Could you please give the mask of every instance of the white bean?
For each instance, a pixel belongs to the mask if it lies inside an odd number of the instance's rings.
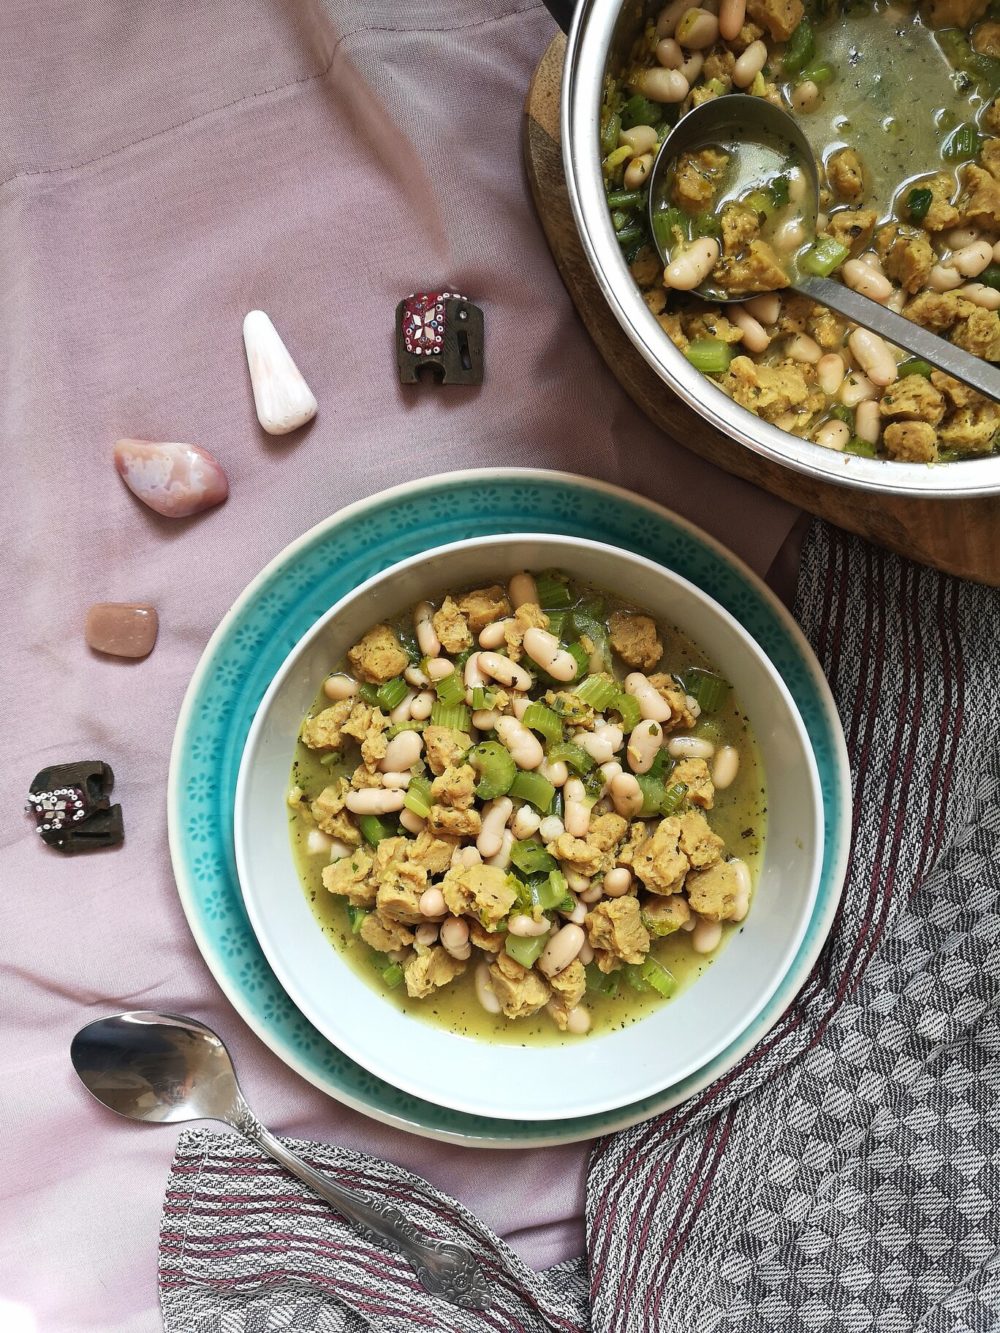
[[[502,715],[495,710],[483,709],[472,712],[472,721],[473,725],[477,730],[484,731],[494,730],[498,721]]]
[[[604,893],[611,897],[619,897],[627,894],[632,884],[632,875],[629,869],[625,867],[616,867],[606,873],[604,879]]]
[[[818,427],[815,433],[815,442],[822,447],[838,451],[844,451],[851,438],[851,431],[846,423],[834,419],[825,422]]]
[[[615,752],[615,747],[611,744],[611,739],[595,732],[589,732],[579,737],[578,742],[581,748],[600,764],[610,761]]]
[[[396,789],[403,790],[407,789],[412,779],[412,773],[408,771],[400,771],[390,770],[382,773],[381,778],[382,786],[389,789]]]
[[[942,293],[953,290],[962,284],[962,277],[954,267],[938,264],[932,267],[926,283],[932,290]]]
[[[452,856],[452,864],[468,868],[482,863],[482,858],[477,848],[471,845],[456,848]]]
[[[740,757],[738,748],[728,745],[723,745],[715,754],[711,772],[711,779],[716,789],[723,790],[731,786],[737,775],[739,767]]]
[[[690,0],[673,0],[659,13],[656,28],[659,37],[672,36],[681,17],[690,7]]]
[[[749,909],[752,886],[752,881],[749,868],[744,860],[737,858],[733,858],[728,862],[736,873],[738,889],[736,901],[731,920],[740,921],[744,919]]]
[[[508,828],[504,828],[501,837],[501,845],[498,851],[490,857],[485,858],[487,864],[506,870],[510,865],[512,849],[515,841],[514,833]]]
[[[845,364],[843,358],[835,353],[828,353],[823,356],[817,364],[817,380],[822,391],[831,396],[837,393],[843,382],[845,371]]]
[[[613,760],[600,765],[600,769],[604,782],[604,787],[601,794],[602,798],[607,798],[609,795],[611,785],[615,778],[622,774],[623,770],[622,765],[618,762]],[[602,799],[602,805],[609,803]]]
[[[538,770],[541,775],[555,787],[563,787],[567,782],[569,775],[569,770],[564,761],[559,760],[554,762],[546,761],[541,764]]]
[[[685,59],[683,51],[675,39],[671,38],[663,38],[657,44],[655,51],[656,58],[660,65],[669,69],[679,69]],[[654,144],[656,135],[654,130]]]
[[[700,285],[710,274],[718,259],[720,251],[719,241],[711,237],[703,237],[695,241],[665,268],[663,281],[665,286],[679,290],[692,290]]]
[[[353,813],[378,815],[395,812],[403,808],[405,792],[401,790],[384,789],[380,787],[349,791],[345,798],[346,808]]]
[[[511,603],[515,610],[526,604],[538,605],[538,597],[537,586],[534,578],[530,573],[522,571],[514,575],[509,581],[508,592]]]
[[[617,752],[622,746],[624,742],[624,730],[616,724],[603,721],[599,717],[595,723],[595,731],[611,744],[613,753]]]
[[[873,445],[878,442],[881,432],[881,416],[878,402],[874,400],[866,400],[858,405],[855,415],[855,431],[858,437]]]
[[[805,225],[801,219],[793,218],[783,223],[777,230],[773,239],[773,244],[779,252],[787,254],[800,248],[806,240],[806,232]]]
[[[415,942],[424,947],[430,947],[438,940],[438,925],[431,922],[427,922],[418,926],[414,932]]]
[[[797,334],[790,341],[787,348],[787,355],[792,359],[803,363],[816,365],[822,359],[823,353],[819,345],[810,337],[804,334]]]
[[[510,617],[502,620],[493,622],[487,625],[480,631],[478,640],[481,648],[494,650],[504,646],[507,628],[515,623]]]
[[[781,308],[781,298],[775,293],[768,293],[745,300],[742,305],[763,325],[775,324],[780,316]]]
[[[550,921],[543,915],[537,922],[534,917],[525,913],[515,913],[508,918],[508,932],[516,937],[527,938],[532,938],[547,934],[551,925]]]
[[[630,160],[623,173],[623,183],[626,190],[638,190],[642,188],[648,177],[652,167],[654,158],[652,152],[647,152],[634,157]]]
[[[557,638],[548,632],[536,627],[531,627],[525,633],[523,639],[524,650],[533,661],[555,679],[561,682],[568,682],[574,679],[578,670],[576,659],[567,651],[562,649]]]
[[[513,810],[513,802],[509,797],[503,796],[486,804],[482,811],[481,827],[476,840],[476,846],[482,857],[489,858],[501,850],[503,830]]]
[[[578,1004],[566,1016],[566,1031],[573,1035],[585,1035],[591,1027],[591,1018],[588,1010],[582,1005]]]
[[[513,698],[511,705],[514,717],[519,721],[522,720],[524,715],[532,701],[522,693]]]
[[[671,104],[681,102],[687,97],[689,90],[689,82],[680,71],[658,67],[643,70],[634,83],[638,92],[655,102]]]
[[[447,952],[457,959],[466,959],[470,956],[469,931],[468,924],[460,918],[447,917],[440,927],[440,942]]]
[[[430,679],[422,669],[416,665],[410,665],[405,668],[403,674],[406,681],[417,688],[422,690],[426,690],[430,683]]]
[[[661,723],[651,720],[643,720],[634,728],[629,738],[626,753],[627,762],[633,773],[643,774],[648,772],[661,746],[663,734]],[[615,800],[613,783],[612,799]]]
[[[441,648],[440,640],[433,626],[434,607],[427,601],[421,601],[413,610],[413,619],[417,641],[422,656],[429,658],[436,658],[440,654]]]
[[[737,38],[745,22],[746,10],[746,0],[721,0],[719,11],[719,32],[724,40],[731,41]],[[748,86],[743,83],[736,86]],[[764,55],[766,59],[766,47],[765,46]],[[763,41],[759,45],[764,46]]]
[[[601,880],[596,880],[592,883],[587,883],[586,887],[576,890],[581,901],[588,905],[597,902],[604,896],[603,891],[603,884]]]
[[[1000,263],[1000,240],[999,240],[993,244],[993,257],[994,261]]]
[[[529,690],[534,682],[531,675],[522,667],[508,658],[493,652],[479,652],[478,657],[480,670],[503,685],[522,692]]]
[[[493,989],[489,971],[489,965],[484,961],[477,965],[475,972],[475,991],[478,1002],[486,1012],[495,1015],[501,1013],[501,1005]]]
[[[982,239],[982,233],[977,229],[965,227],[956,227],[944,232],[944,239],[949,248],[955,250],[963,248]],[[993,248],[991,242],[991,258]]]
[[[418,901],[418,906],[422,915],[429,918],[437,918],[443,916],[447,910],[442,890],[436,886],[432,886],[423,891]]]
[[[842,403],[849,407],[856,407],[860,402],[876,398],[877,392],[875,386],[867,376],[857,371],[852,371],[846,377],[840,389],[839,396]]]
[[[818,103],[820,96],[819,86],[813,80],[806,80],[794,88],[791,99],[793,109],[802,113],[812,110]]]
[[[860,257],[860,261],[872,269],[879,274],[883,274],[883,269],[881,260],[875,251],[866,251]]]
[[[957,290],[958,295],[964,297],[980,307],[990,310],[1000,310],[1000,290],[978,283],[973,283],[965,285]]]
[[[770,337],[759,322],[743,305],[735,304],[728,307],[727,315],[730,319],[743,333],[742,344],[750,351],[754,353],[760,353],[766,350],[770,344]]]
[[[417,815],[411,810],[404,807],[399,814],[399,819],[401,826],[409,832],[415,834],[419,834],[426,827],[426,819]]]
[[[411,688],[407,692],[402,701],[389,714],[390,721],[394,724],[399,724],[411,720],[411,711],[413,700],[416,698],[417,692]]]
[[[421,732],[408,730],[400,733],[388,742],[385,755],[379,762],[379,769],[383,772],[398,772],[408,769],[419,761],[423,747],[423,738]]]
[[[471,691],[476,688],[484,688],[487,683],[481,667],[481,661],[482,653],[474,652],[467,658],[463,672],[463,682],[466,686],[467,700],[471,700]]]
[[[691,935],[692,948],[696,953],[705,954],[713,952],[718,946],[721,940],[722,930],[721,923],[700,918],[696,923]]]
[[[586,940],[578,955],[578,960],[585,966],[589,965],[594,960],[594,952],[592,947]]]
[[[670,720],[672,713],[671,707],[650,682],[644,674],[639,672],[632,672],[624,678],[625,691],[636,699],[643,719],[661,722]]]
[[[333,845],[333,838],[321,830],[314,828],[307,833],[306,842],[306,851],[308,855],[325,855],[328,859]]]
[[[410,706],[410,716],[411,720],[423,721],[429,718],[436,700],[436,694],[425,690],[416,695]]]
[[[884,304],[893,293],[894,288],[890,280],[879,273],[870,265],[858,259],[850,259],[844,263],[841,270],[845,282],[848,287],[871,299]]]
[[[455,669],[454,663],[448,659],[443,657],[435,657],[427,661],[426,666],[426,672],[431,681],[438,681],[451,674]]]
[[[542,820],[541,815],[526,804],[521,806],[515,811],[510,826],[517,839],[522,840],[529,838],[539,830]]]
[[[548,977],[556,976],[572,963],[577,956],[586,938],[584,931],[581,926],[570,923],[565,925],[550,938],[536,964],[538,970]]]
[[[537,769],[543,763],[544,753],[542,745],[538,738],[516,718],[502,717],[496,725],[496,734],[508,750],[517,765],[522,769],[529,770]]]
[[[703,738],[688,736],[674,736],[668,742],[666,748],[671,756],[678,759],[686,758],[708,760],[715,754],[715,747],[713,743]]]
[[[353,697],[358,693],[359,683],[354,679],[344,674],[339,673],[330,676],[324,681],[323,690],[327,698],[337,701]]]
[[[694,7],[687,10],[678,23],[674,36],[680,45],[690,50],[702,51],[714,44],[719,34],[719,22],[716,16],[704,8]]]
[[[587,801],[584,785],[579,778],[574,777],[567,781],[564,788],[564,811],[563,816],[566,832],[577,838],[584,838],[589,831],[591,819],[591,807]]]
[[[858,328],[850,334],[849,345],[855,358],[874,385],[884,387],[896,380],[898,376],[897,365],[887,343],[880,337],[869,330]]]
[[[705,57],[701,51],[692,51],[687,57],[679,72],[691,87],[698,78],[702,71]]]
[[[333,863],[351,854],[353,849],[347,844],[338,839],[333,839],[330,850],[330,862]]]
[[[966,277],[976,277],[992,262],[993,248],[987,241],[976,241],[957,250],[951,257],[949,264],[957,269],[959,273]]]
[[[632,818],[638,815],[641,810],[643,802],[643,795],[640,787],[635,777],[630,773],[623,772],[612,780],[610,792],[615,811],[620,815],[626,818]]]
[[[565,831],[564,824],[558,816],[550,815],[542,819],[538,828],[538,832],[544,843],[552,842],[559,838]]]

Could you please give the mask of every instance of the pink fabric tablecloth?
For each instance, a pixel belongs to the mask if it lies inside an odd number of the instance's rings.
[[[0,1103],[3,1137],[0,1327],[142,1332],[156,1328],[155,1254],[158,1216],[175,1134],[116,1121],[78,1086],[66,1053],[74,1031],[95,1015],[125,1007],[164,1007],[201,1016],[230,1041],[254,1107],[280,1133],[357,1145],[405,1164],[465,1201],[538,1268],[579,1251],[585,1148],[510,1153],[472,1152],[411,1138],[348,1112],[287,1071],[229,1010],[195,949],[175,893],[166,846],[165,783],[171,733],[184,689],[212,628],[248,579],[288,541],[339,506],[391,484],[451,468],[531,464],[585,472],[646,492],[719,534],[761,571],[768,569],[795,516],[787,506],[719,473],[656,434],[619,389],[583,332],[551,262],[523,180],[519,124],[527,82],[554,29],[543,7],[511,0],[368,0],[325,8],[310,0],[185,0],[146,6],[121,0],[7,0],[0,51],[0,275],[4,491],[2,543],[4,689],[0,810],[4,915]],[[488,379],[482,390],[402,390],[394,380],[393,310],[401,294],[453,283],[486,309]],[[124,848],[70,861],[42,847],[21,810],[32,774],[47,763],[99,756],[114,766],[128,829]],[[233,489],[227,505],[186,523],[156,518],[126,491],[110,464],[111,443],[121,435],[202,442],[226,464]],[[286,440],[263,436],[254,417],[239,328],[250,307],[269,311],[321,403],[314,426]],[[161,610],[161,638],[151,659],[137,665],[96,657],[83,645],[83,615],[92,600],[149,600]]]

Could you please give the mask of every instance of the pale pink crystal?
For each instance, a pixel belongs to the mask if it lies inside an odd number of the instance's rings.
[[[224,501],[228,494],[228,480],[222,467],[212,455],[198,446],[175,442],[158,443],[135,439],[119,439],[114,446],[115,466],[127,485],[140,500],[157,512],[167,517],[180,518],[194,514]]]
[[[96,603],[89,608],[86,619],[85,634],[87,644],[96,651],[111,655],[132,658],[146,657],[152,650],[158,633],[158,615],[156,609],[149,604]]]

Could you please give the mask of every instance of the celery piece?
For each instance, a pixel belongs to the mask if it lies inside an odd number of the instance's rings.
[[[583,778],[583,784],[586,799],[593,803],[600,799],[605,790],[606,784],[605,778],[600,768],[595,768]]]
[[[347,907],[347,914],[352,935],[359,935],[365,918],[369,915],[368,911],[360,907],[349,905]]]
[[[688,787],[682,783],[677,783],[669,787],[665,792],[660,809],[660,813],[667,817],[676,813],[683,804],[688,792]]]
[[[843,422],[853,428],[854,422],[854,411],[842,403],[838,403],[829,408],[829,417]]]
[[[987,267],[976,279],[977,282],[995,289],[1000,289],[1000,264],[996,263],[991,263]]]
[[[984,141],[974,124],[965,124],[958,127],[947,139],[942,150],[942,155],[947,162],[967,161],[978,156]]]
[[[728,682],[716,673],[701,668],[693,667],[684,672],[681,683],[686,693],[695,698],[702,711],[708,713],[716,711],[724,702],[731,688]]]
[[[640,993],[646,993],[652,988],[643,975],[642,964],[626,964],[621,970],[624,974],[626,980],[631,988]]]
[[[471,716],[470,711],[466,706],[459,704],[447,705],[439,700],[433,705],[430,719],[431,725],[449,728],[465,732],[469,730],[471,723]]]
[[[732,345],[720,339],[694,339],[684,350],[684,355],[695,368],[705,374],[721,374],[727,370],[734,355]]]
[[[378,690],[376,686],[367,682],[363,682],[359,686],[358,694],[363,701],[371,706],[376,706],[378,702]]]
[[[574,692],[581,701],[599,712],[603,712],[619,692],[619,687],[615,681],[607,677],[599,675],[589,675],[575,687]]]
[[[556,571],[544,571],[536,577],[536,585],[540,606],[544,609],[569,607],[573,600],[566,579]]]
[[[600,971],[596,964],[591,964],[586,967],[587,991],[593,994],[601,994],[613,998],[618,995],[620,981],[617,973],[606,974]]]
[[[546,936],[521,937],[508,934],[504,943],[504,949],[509,956],[526,968],[530,968],[540,956],[546,946],[547,940]]]
[[[633,128],[638,125],[649,125],[653,127],[658,126],[664,116],[664,110],[661,104],[655,103],[640,94],[634,94],[626,102],[622,109],[621,116],[621,127],[625,129]]]
[[[553,869],[547,876],[541,877],[535,876],[529,882],[529,890],[532,907],[536,907],[544,911],[557,910],[572,910],[573,903],[569,896],[566,878],[559,869]]]
[[[798,75],[811,60],[815,52],[815,37],[811,22],[804,17],[792,33],[781,59],[782,72],[787,75]]]
[[[590,656],[581,643],[575,642],[569,644],[566,649],[574,659],[577,665],[577,671],[573,680],[575,681],[581,678],[586,672],[589,664]]]
[[[877,458],[879,454],[877,445],[854,435],[845,446],[844,451],[855,456],[871,458]]]
[[[605,711],[617,713],[620,717],[622,728],[626,733],[630,733],[641,719],[641,712],[639,704],[635,697],[622,691],[617,691],[614,697],[609,703]]]
[[[662,780],[657,777],[651,777],[648,773],[635,776],[643,796],[643,804],[640,811],[640,817],[648,818],[661,812],[666,793]]]
[[[463,703],[465,698],[465,686],[460,672],[456,669],[434,683],[434,687],[438,700],[445,705],[454,705]]]
[[[655,958],[648,956],[643,962],[637,965],[643,980],[664,998],[671,998],[677,990],[677,982],[672,973]]]
[[[605,665],[610,668],[611,654],[608,630],[602,621],[579,608],[571,613],[572,626],[577,638],[587,637],[599,652]],[[589,653],[587,659],[583,666],[583,670],[589,666]]]
[[[395,826],[373,815],[360,815],[358,819],[358,824],[363,837],[371,846],[376,847],[384,839],[395,835],[396,831]]]
[[[799,263],[803,271],[811,275],[828,277],[849,257],[850,249],[829,236],[821,236],[814,243],[800,258]]]
[[[613,152],[618,145],[621,126],[621,117],[617,112],[613,112],[608,115],[601,128],[601,151],[603,157]]]
[[[479,778],[476,788],[476,794],[480,800],[491,800],[509,792],[517,775],[517,767],[508,750],[498,740],[486,740],[474,747],[469,753],[468,761],[475,770]]]
[[[669,255],[678,245],[677,231],[679,230],[681,239],[687,238],[687,221],[680,209],[672,206],[656,210],[652,216],[652,228],[654,237],[661,252]]]
[[[558,638],[561,636],[567,612],[563,610],[555,610],[551,608],[545,612],[549,622],[547,627],[549,632]]]
[[[397,735],[405,731],[415,731],[420,732],[425,729],[425,723],[421,721],[411,721],[413,720],[395,724],[386,731],[386,737],[391,740]]]
[[[799,82],[812,82],[821,87],[833,80],[835,73],[835,69],[829,62],[819,61],[809,66],[803,70]]]
[[[557,714],[543,704],[533,702],[528,705],[521,719],[523,725],[531,730],[536,731],[552,744],[561,741],[563,733],[562,723]]]
[[[425,818],[429,815],[432,802],[431,795],[431,780],[425,777],[412,777],[404,797],[404,807],[420,818]]]
[[[914,357],[902,362],[898,367],[898,375],[902,377],[915,374],[928,379],[935,368],[925,360]]]
[[[474,687],[472,693],[472,707],[474,711],[487,710],[491,709],[496,699],[495,691],[481,687]]]
[[[517,869],[526,874],[548,873],[558,868],[557,862],[540,843],[532,840],[515,841],[511,850],[511,862]]]
[[[391,989],[398,987],[402,982],[404,978],[403,968],[398,962],[392,962],[380,973],[383,983]]]
[[[692,220],[690,234],[692,240],[707,237],[718,239],[721,238],[721,221],[716,215],[710,212],[704,212],[696,215]]]
[[[629,211],[644,208],[647,200],[647,195],[645,191],[629,190],[617,190],[608,192],[607,201],[609,208]]]
[[[517,773],[509,787],[507,792],[512,798],[526,801],[542,814],[548,814],[552,808],[557,789],[540,774],[533,771],[522,771]]]
[[[562,761],[575,771],[578,775],[582,776],[590,772],[595,766],[596,762],[590,754],[581,747],[571,742],[563,742],[550,747],[546,755],[547,762],[552,763]]]
[[[779,175],[774,177],[768,182],[767,191],[772,205],[776,208],[783,207],[789,203],[790,195],[790,181],[788,175]]]
[[[407,693],[408,687],[403,677],[395,677],[379,686],[376,692],[376,703],[383,712],[388,713],[401,704]]]
[[[616,233],[616,240],[624,250],[637,245],[645,240],[647,234],[644,225],[635,223],[622,229]]]

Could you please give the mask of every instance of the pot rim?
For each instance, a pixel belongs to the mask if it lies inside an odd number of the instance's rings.
[[[1000,456],[994,455],[935,465],[866,458],[839,453],[794,436],[744,410],[691,365],[669,339],[646,306],[617,244],[604,196],[599,153],[599,112],[605,67],[622,5],[604,0],[579,0],[569,33],[562,80],[560,124],[564,170],[573,217],[589,264],[604,296],[627,337],[665,384],[710,424],[751,451],[809,477],[845,487],[904,497],[955,499],[1000,494]]]

